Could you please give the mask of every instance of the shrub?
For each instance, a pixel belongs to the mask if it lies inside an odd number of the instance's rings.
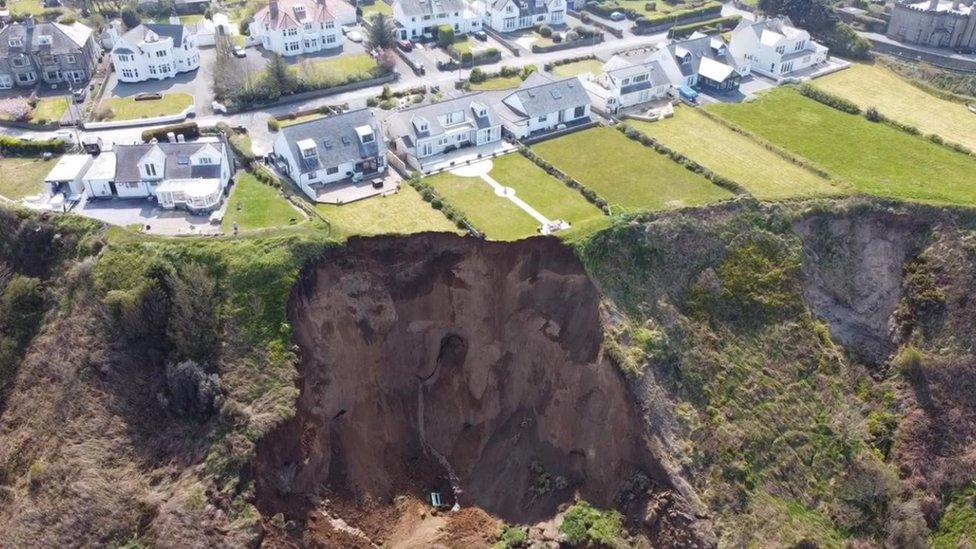
[[[15,121],[27,121],[32,110],[32,105],[23,98],[17,97],[15,98],[9,98],[0,100],[0,118]]]
[[[580,34],[575,30],[571,30],[566,33],[566,41],[571,42],[575,41],[579,39],[580,39]]]
[[[442,25],[438,27],[437,36],[438,45],[442,48],[446,48],[452,45],[455,41],[455,35],[453,27],[449,25]]]
[[[280,124],[278,120],[272,117],[268,119],[267,124],[269,131],[273,132],[277,132],[280,128]]]
[[[879,111],[874,107],[869,107],[865,112],[866,119],[870,121],[875,123],[883,121],[883,118]]]
[[[197,360],[206,360],[217,350],[219,339],[219,301],[216,280],[212,277],[204,266],[198,263],[187,264],[178,276],[172,277],[172,308],[167,330],[168,337],[182,357]]]
[[[622,516],[617,512],[612,510],[602,511],[591,506],[586,501],[580,501],[569,509],[560,525],[559,530],[571,545],[588,545],[613,547],[618,543],[621,530]]]
[[[920,381],[924,376],[924,369],[925,361],[924,356],[920,350],[913,345],[905,345],[899,352],[892,361],[892,364],[898,372],[902,374],[907,379],[913,382]]]
[[[511,525],[505,527],[499,536],[498,542],[493,549],[513,549],[522,547],[526,544],[528,537],[525,529],[521,527]]]
[[[202,365],[190,360],[167,365],[165,372],[165,382],[166,391],[157,395],[161,404],[174,414],[182,416],[207,417],[217,409],[220,394],[219,380],[216,374],[208,373]]]
[[[122,10],[121,14],[121,18],[123,22],[128,29],[134,28],[140,24],[140,17],[136,10],[131,7],[127,7]]]
[[[477,84],[477,83],[481,83],[487,80],[487,76],[482,69],[475,67],[477,68],[472,69],[469,75],[469,82]]]
[[[844,98],[829,93],[809,84],[806,83],[796,87],[800,94],[821,103],[846,113],[858,115],[861,114],[861,109],[854,103]]]
[[[538,30],[538,32],[542,37],[547,38],[551,37],[553,33],[553,32],[552,28],[546,25],[542,25]]]
[[[64,141],[59,139],[39,140],[20,139],[15,137],[0,135],[0,152],[14,156],[37,156],[47,152],[54,154],[60,154],[65,152],[66,148]]]

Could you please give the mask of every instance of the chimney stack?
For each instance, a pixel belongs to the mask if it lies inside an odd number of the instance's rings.
[[[958,11],[960,6],[961,0],[954,0],[951,7],[952,11]]]
[[[929,7],[928,5],[928,10],[932,11],[936,11],[938,7],[939,3],[939,0],[930,0]]]
[[[273,21],[277,19],[279,11],[278,6],[278,0],[269,0],[269,12],[270,16]],[[938,0],[933,0],[936,1]]]

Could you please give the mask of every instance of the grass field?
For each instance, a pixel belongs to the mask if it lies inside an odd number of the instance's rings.
[[[598,209],[587,201],[576,191],[567,187],[519,154],[511,154],[492,160],[493,165],[489,175],[500,184],[515,189],[516,195],[549,219],[570,222],[571,228],[559,236],[572,236],[593,231],[610,222]],[[450,204],[464,213],[489,238],[495,240],[515,240],[539,234],[539,222],[505,198],[497,196],[488,184],[479,177],[460,177],[445,172],[432,177],[427,180]]]
[[[40,15],[46,10],[42,5],[40,0],[12,0],[7,3],[7,9],[9,9],[12,15]]]
[[[420,196],[413,188],[404,183],[398,193],[382,197],[374,197],[338,206],[322,204],[316,205],[316,211],[330,222],[336,236],[345,237],[356,235],[405,234],[428,231],[449,232],[458,232],[456,226],[424,200]]]
[[[857,64],[847,69],[813,81],[816,87],[851,100],[863,108],[874,107],[887,117],[916,127],[926,134],[937,134],[948,140],[976,150],[976,117],[968,111],[965,105],[938,98],[918,88],[882,66]]]
[[[311,61],[307,61],[309,68],[317,72],[334,72],[345,76],[370,72],[375,71],[378,66],[375,60],[369,54],[364,53],[353,55],[345,55],[337,57]]]
[[[393,14],[392,6],[381,0],[376,0],[374,4],[370,5],[362,5],[362,14],[365,19],[371,19],[377,14],[381,13],[391,18]]]
[[[862,116],[847,114],[803,97],[791,88],[781,88],[763,95],[759,100],[739,105],[717,104],[708,108],[714,112],[751,132],[811,161],[835,176],[848,182],[857,190],[879,196],[943,204],[976,205],[976,160],[882,124],[869,122]]]
[[[740,183],[752,195],[765,200],[838,194],[845,192],[843,188],[835,186],[829,181],[780,157],[748,137],[735,132],[692,109],[678,107],[673,118],[651,123],[628,119],[628,124],[719,174]]]
[[[59,122],[69,107],[68,99],[64,97],[55,97],[51,98],[40,99],[34,109],[31,115],[31,121],[37,123],[42,121],[49,122]]]
[[[175,93],[171,94],[164,94],[160,100],[152,100],[136,101],[133,97],[104,99],[98,109],[110,108],[113,114],[108,120],[124,120],[173,115],[183,112],[188,107],[193,105],[194,101],[191,95],[183,93]]]
[[[479,84],[472,83],[470,87],[474,91],[492,91],[512,89],[520,86],[523,80],[520,76],[504,77],[491,77]]]
[[[259,182],[251,173],[241,173],[237,179],[236,186],[230,199],[222,224],[222,229],[227,235],[232,232],[234,223],[237,223],[239,230],[244,231],[289,226],[294,218],[296,223],[304,220],[304,215],[293,207],[289,203],[278,190]]]
[[[620,211],[656,210],[703,204],[730,198],[731,193],[712,184],[701,176],[691,172],[664,156],[631,140],[613,128],[603,127],[584,131],[533,146],[536,153],[604,198],[616,214]]]
[[[44,178],[56,164],[57,158],[46,161],[35,158],[8,158],[0,160],[0,196],[13,200],[42,193],[44,189]]]
[[[597,59],[588,59],[555,66],[552,71],[552,74],[561,78],[566,78],[586,73],[599,74],[602,72],[603,62]]]
[[[462,177],[444,172],[425,179],[447,202],[467,216],[471,223],[490,239],[507,241],[516,240],[537,234],[539,225],[536,220],[509,200],[498,197],[487,183],[478,177]]]

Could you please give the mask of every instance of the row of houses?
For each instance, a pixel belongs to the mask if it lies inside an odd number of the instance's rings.
[[[66,24],[51,22],[35,22],[31,17],[24,21],[12,23],[0,29],[0,89],[10,89],[16,87],[32,87],[40,83],[51,85],[68,85],[78,89],[91,79],[100,58],[102,51],[91,28],[77,22]]]

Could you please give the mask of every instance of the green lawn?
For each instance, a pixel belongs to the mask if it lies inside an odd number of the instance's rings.
[[[370,19],[377,14],[381,13],[391,18],[393,14],[392,6],[381,0],[376,0],[373,5],[366,5],[362,6],[362,14],[365,19]]]
[[[591,73],[595,75],[602,73],[603,62],[597,59],[587,59],[585,60],[577,61],[553,67],[552,74],[558,77],[565,78],[576,76],[587,73]]]
[[[316,205],[316,211],[330,222],[337,236],[346,237],[357,235],[404,234],[428,231],[447,232],[458,232],[457,227],[428,203],[424,201],[412,187],[403,182],[398,193],[381,197],[374,197],[342,205],[334,205],[320,204]]]
[[[717,104],[707,108],[751,132],[809,160],[863,192],[886,197],[944,204],[976,205],[976,160],[882,124],[869,122],[862,116],[847,114],[804,97],[791,88],[781,88],[762,95],[758,100],[738,105]]]
[[[712,184],[701,176],[691,172],[664,156],[631,140],[613,128],[603,127],[576,133],[533,146],[536,153],[607,200],[616,214],[620,211],[656,210],[704,204],[730,198],[731,193]]]
[[[64,97],[55,97],[51,98],[40,99],[34,109],[31,115],[31,121],[36,123],[47,122],[59,122],[69,107],[68,99]]]
[[[311,61],[307,62],[312,69],[316,71],[334,72],[346,75],[359,74],[376,70],[378,66],[375,60],[369,55],[365,53],[351,55],[345,55],[337,57]]]
[[[12,15],[41,15],[45,10],[42,5],[40,0],[12,0],[7,2],[7,9],[9,9]]]
[[[863,108],[874,107],[885,116],[916,127],[926,134],[937,134],[946,139],[976,150],[976,117],[968,111],[965,105],[944,100],[934,96],[911,84],[893,72],[879,65],[856,64],[847,69],[813,81],[815,86],[836,95],[844,97],[858,104]]]
[[[490,91],[505,90],[519,87],[522,83],[523,79],[519,76],[505,77],[497,77],[488,78],[485,82],[477,84],[471,83],[471,90],[482,91]]]
[[[477,177],[462,177],[444,172],[425,179],[446,201],[466,215],[472,224],[492,240],[516,240],[538,234],[539,223],[532,217],[509,200],[498,197],[488,183]]]
[[[304,215],[293,207],[284,197],[279,190],[258,181],[252,174],[241,172],[237,179],[236,186],[229,200],[228,206],[221,227],[225,234],[232,234],[233,224],[237,223],[239,230],[244,231],[287,226],[293,224],[291,220],[295,220],[296,223],[304,220]]]
[[[465,53],[472,53],[472,50],[475,45],[471,39],[465,36],[457,40],[452,46],[458,53],[462,55]]]
[[[634,120],[625,121],[630,125],[719,174],[737,182],[753,195],[763,200],[838,194],[845,192],[843,188],[835,186],[829,181],[782,158],[748,137],[733,131],[701,114],[695,109],[679,107],[672,118],[653,123]]]
[[[104,99],[98,110],[109,108],[113,114],[108,120],[124,120],[173,115],[183,112],[188,107],[193,105],[194,101],[191,95],[183,93],[175,93],[171,94],[164,94],[161,99],[137,101],[132,97]]]
[[[609,222],[599,209],[588,202],[576,191],[567,187],[519,154],[510,154],[493,160],[493,165],[489,175],[501,185],[513,188],[517,196],[551,220],[563,220],[570,223],[571,228],[559,236],[572,237],[580,233],[587,233],[600,228]],[[516,240],[539,234],[540,223],[505,197],[498,197],[489,185],[481,177],[461,177],[446,172],[430,177],[426,180],[446,201],[466,215],[476,227],[493,240]]]
[[[8,158],[0,160],[0,196],[13,200],[17,200],[24,197],[40,194],[44,191],[44,179],[57,162],[57,157],[47,161],[35,158]]]

